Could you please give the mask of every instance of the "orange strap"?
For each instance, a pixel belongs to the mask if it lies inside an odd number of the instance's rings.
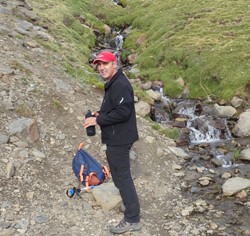
[[[84,191],[89,192],[90,191],[89,188],[89,176],[86,176],[85,182],[86,190]]]
[[[83,176],[84,169],[84,165],[82,164],[80,168],[79,174],[79,178],[82,183],[84,181]]]
[[[102,167],[102,171],[104,174],[104,178],[105,176],[104,181],[105,181],[110,177],[110,173],[107,167],[105,166]]]
[[[80,143],[78,149],[79,150],[84,147],[84,143]]]

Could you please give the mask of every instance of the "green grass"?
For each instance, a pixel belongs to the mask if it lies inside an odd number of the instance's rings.
[[[178,140],[180,136],[180,132],[179,132],[178,128],[166,128],[161,125],[158,123],[154,123],[152,126],[152,128],[156,130],[161,134],[171,139]]]
[[[189,90],[189,98],[204,98],[208,96],[228,100],[236,94],[244,95],[244,89],[250,82],[250,14],[248,14],[250,7],[248,0],[218,0],[214,1],[206,0],[199,1],[195,0],[131,0],[123,1],[126,7],[117,6],[108,0],[77,0],[73,2],[69,0],[34,0],[33,4],[36,12],[44,21],[40,23],[48,26],[50,33],[54,35],[56,42],[45,42],[44,45],[62,54],[68,72],[74,76],[79,77],[91,77],[83,79],[94,84],[93,70],[88,64],[91,49],[95,47],[96,39],[93,30],[104,33],[104,23],[119,29],[132,25],[132,31],[124,42],[124,57],[130,52],[135,52],[139,55],[136,62],[140,72],[139,77],[143,80],[160,80],[164,82],[166,95],[176,97],[182,94],[183,90],[176,82],[179,77],[183,78]],[[142,44],[138,45],[138,40],[141,36],[145,39]],[[86,71],[90,71],[90,76]]]
[[[133,33],[126,39],[129,43],[125,42],[125,46],[137,51],[139,55],[137,62],[141,71],[142,78],[153,80],[158,78],[165,82],[165,92],[169,95],[174,96],[180,93],[180,88],[175,84],[175,80],[180,77],[184,79],[190,91],[190,97],[195,98],[199,97],[203,98],[209,95],[226,99],[232,98],[237,92],[242,91],[246,85],[250,83],[249,68],[250,60],[250,15],[247,13],[250,9],[248,1],[244,0],[240,0],[236,1],[232,0],[225,1],[221,0],[213,1],[206,0],[200,1],[192,0],[186,1],[170,0],[166,1],[160,0],[149,1],[133,0],[129,0],[126,9],[121,9],[118,15],[116,11],[116,17],[112,12],[107,16],[109,23],[121,26],[128,24],[133,26]],[[147,37],[146,42],[142,45],[137,45],[136,40],[140,35],[146,33]]]

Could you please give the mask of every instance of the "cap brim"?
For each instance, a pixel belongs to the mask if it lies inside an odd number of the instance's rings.
[[[99,59],[95,59],[93,62],[93,64],[95,64],[99,61],[105,62],[109,62],[111,60]]]

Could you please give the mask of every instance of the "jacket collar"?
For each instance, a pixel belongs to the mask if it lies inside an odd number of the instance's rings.
[[[105,90],[105,91],[109,88],[114,81],[117,80],[118,77],[123,73],[122,69],[117,69],[119,70],[115,73],[117,74],[114,74],[114,75],[109,81],[105,83],[105,88],[104,86]]]

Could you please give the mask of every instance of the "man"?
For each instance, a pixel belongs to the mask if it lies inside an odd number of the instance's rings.
[[[136,117],[134,103],[134,96],[132,87],[129,81],[121,69],[118,69],[116,57],[110,51],[102,51],[96,58],[93,63],[97,65],[97,69],[102,77],[102,78],[106,80],[105,87],[105,92],[102,104],[99,112],[93,112],[94,117],[87,118],[84,123],[84,128],[98,124],[101,129],[102,142],[107,145],[106,154],[114,184],[119,190],[124,206],[125,206],[124,217],[119,224],[110,228],[111,233],[120,234],[130,231],[135,231],[140,229],[140,207],[138,198],[134,184],[131,176],[130,165],[129,152],[134,142],[138,140],[138,134],[136,122]]]

